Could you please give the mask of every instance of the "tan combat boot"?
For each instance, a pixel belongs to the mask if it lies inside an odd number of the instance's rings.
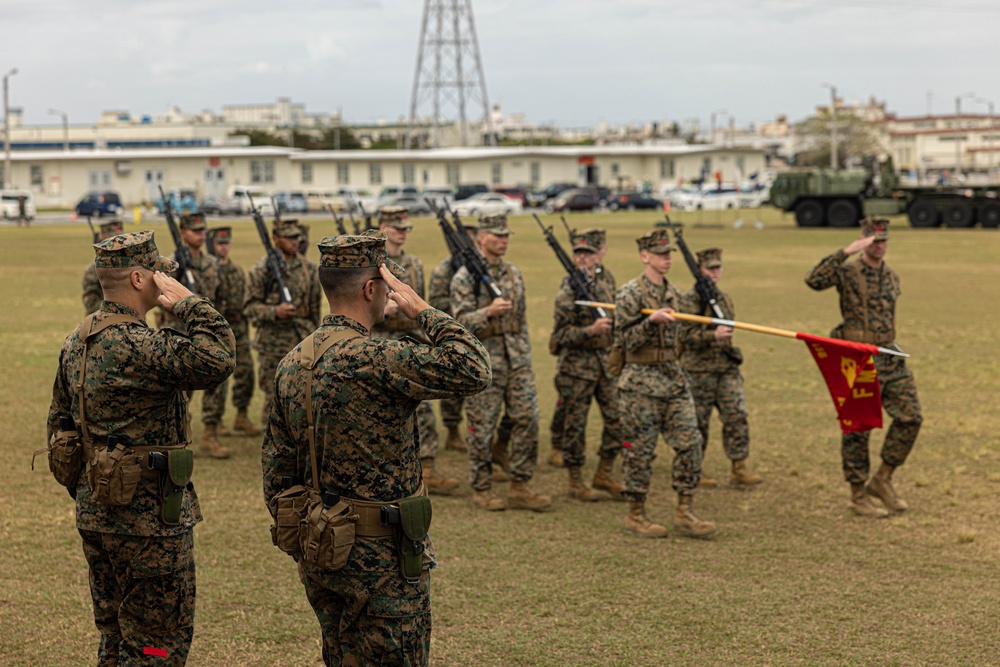
[[[634,533],[640,537],[651,538],[662,538],[668,536],[668,529],[664,526],[651,522],[646,515],[644,509],[644,502],[640,501],[631,501],[630,508],[625,520],[625,527],[626,531]]]
[[[227,459],[230,455],[230,451],[217,440],[217,428],[215,424],[206,424],[204,432],[199,443],[200,451],[208,454],[212,457],[218,459]]]
[[[716,524],[710,521],[703,520],[694,513],[692,507],[692,499],[691,495],[679,494],[678,499],[678,505],[675,512],[674,525],[675,530],[684,536],[707,539],[712,538],[717,532]]]
[[[507,450],[507,443],[501,443],[496,437],[492,443],[493,482],[505,482],[509,481],[509,456]]]
[[[461,436],[457,426],[448,427],[448,433],[445,444],[445,449],[466,453],[467,451],[467,445],[465,441]]]
[[[459,482],[456,478],[445,477],[437,474],[434,468],[434,459],[429,457],[421,459],[421,464],[423,481],[430,494],[445,495],[449,494],[459,487]]]
[[[699,483],[699,487],[704,488],[711,488],[713,489],[718,487],[718,482],[717,480],[706,475],[702,473]]]
[[[739,461],[732,461],[732,466],[730,478],[730,484],[733,486],[752,486],[762,483],[762,476],[753,472],[746,464],[744,459]]]
[[[502,511],[507,509],[507,502],[493,493],[492,489],[488,489],[481,491],[473,490],[472,501],[478,508],[488,511]]]
[[[234,421],[233,431],[241,435],[252,436],[258,436],[262,434],[262,430],[259,428],[248,418],[246,409],[238,410],[238,413]]]
[[[902,499],[897,496],[891,481],[892,475],[895,468],[884,463],[882,463],[876,474],[868,483],[866,490],[868,495],[879,498],[888,510],[899,513],[904,512],[908,509],[908,504]]]
[[[886,509],[877,505],[871,498],[868,493],[864,484],[851,484],[851,508],[856,515],[871,518],[885,518],[889,516],[890,512]]]
[[[564,467],[563,455],[561,451],[557,449],[553,448],[548,456],[547,461],[550,466],[557,467]]]
[[[592,488],[605,491],[611,495],[613,499],[620,500],[627,500],[622,494],[626,488],[612,477],[614,460],[613,458],[601,458],[593,479],[591,483]]]
[[[512,481],[510,487],[508,495],[508,503],[511,508],[516,509],[526,509],[536,511],[543,511],[548,509],[552,506],[552,501],[550,497],[545,495],[539,494],[529,488],[526,482],[520,482]]]
[[[569,475],[568,495],[572,498],[587,502],[591,502],[598,501],[607,496],[589,487],[584,481],[582,477],[582,473],[579,467],[567,468]]]
[[[232,435],[231,431],[230,431],[221,420],[216,426],[216,433],[217,437],[227,437]]]

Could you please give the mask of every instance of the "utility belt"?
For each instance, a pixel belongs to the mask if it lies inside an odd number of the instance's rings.
[[[489,338],[505,334],[519,334],[521,331],[520,320],[514,320],[507,321],[503,319],[496,319],[491,322],[476,335],[482,341]]]
[[[628,363],[644,365],[659,365],[664,363],[676,361],[675,351],[672,349],[667,349],[660,347],[648,346],[632,351],[625,351],[624,356],[624,362]]]
[[[612,341],[612,336],[609,332],[600,336],[590,338],[579,345],[579,349],[592,350],[607,349],[611,347]]]
[[[393,317],[375,325],[372,330],[379,331],[385,331],[392,332],[420,330],[421,328],[416,321],[408,318],[402,317],[397,318]]]
[[[895,333],[894,329],[889,331],[877,333],[864,329],[844,326],[842,332],[843,338],[846,340],[874,345],[885,346],[891,344],[895,338]]]

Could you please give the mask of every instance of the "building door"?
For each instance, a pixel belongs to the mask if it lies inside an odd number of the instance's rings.
[[[88,182],[89,190],[94,191],[106,190],[111,188],[112,179],[111,178],[111,172],[107,170],[93,170],[88,172]]]
[[[224,196],[226,189],[225,169],[221,167],[210,167],[205,169],[204,174],[204,186],[205,190],[204,195],[207,196],[213,195],[218,196]]]
[[[154,202],[160,198],[159,188],[164,184],[164,171],[161,169],[145,169],[146,200],[149,202]]]

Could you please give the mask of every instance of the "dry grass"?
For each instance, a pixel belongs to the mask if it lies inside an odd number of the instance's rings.
[[[872,665],[995,665],[1000,644],[996,574],[1000,560],[995,513],[1000,490],[1000,453],[991,403],[998,388],[995,299],[1000,298],[1000,236],[994,231],[910,230],[900,223],[887,258],[902,275],[904,294],[899,313],[900,343],[911,353],[925,414],[923,433],[897,484],[914,510],[890,521],[867,521],[850,516],[839,464],[839,440],[832,404],[802,343],[741,332],[737,336],[744,353],[752,433],[752,461],[767,482],[754,492],[720,489],[698,494],[698,511],[723,527],[716,542],[633,539],[622,531],[624,507],[612,502],[584,506],[564,498],[565,472],[540,465],[535,485],[560,498],[555,511],[545,514],[476,512],[463,494],[435,501],[434,535],[441,566],[433,575],[434,628],[432,662],[438,665]],[[0,665],[92,665],[97,639],[71,501],[44,469],[28,473],[30,451],[43,446],[43,430],[60,342],[82,316],[78,283],[91,255],[84,226],[0,228],[4,243],[0,280],[8,288],[0,320],[0,416],[4,470],[0,492]],[[289,559],[271,546],[260,489],[259,442],[236,438],[234,459],[223,462],[199,459],[195,476],[207,520],[195,530],[200,596],[190,665],[319,665],[319,632]],[[704,213],[701,221],[723,227],[687,227],[692,246],[721,245],[725,250],[724,288],[733,295],[742,320],[822,334],[836,323],[836,295],[811,293],[801,279],[816,261],[854,236],[847,230],[796,230],[787,217],[764,211],[765,229],[731,229],[732,213]],[[545,351],[560,270],[530,217],[517,219],[509,257],[525,271],[542,416],[541,455],[547,454],[554,360]],[[607,262],[621,283],[639,272],[632,240],[657,217],[638,213],[575,216],[574,225],[608,227],[612,251]],[[669,522],[673,499],[669,487],[669,452],[662,451],[653,471],[652,518]],[[430,269],[445,250],[433,221],[419,221],[409,247]],[[245,266],[261,254],[250,222],[238,221],[234,256]],[[716,422],[705,465],[708,474],[726,478]],[[454,452],[443,452],[438,467],[464,479],[466,462]],[[678,257],[671,277],[684,287],[691,283]],[[313,221],[313,238],[333,231],[333,222]],[[160,243],[170,247],[163,223],[156,223]],[[592,452],[599,418],[592,417]]]

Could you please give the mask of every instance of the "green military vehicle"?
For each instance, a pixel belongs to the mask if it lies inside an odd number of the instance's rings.
[[[787,212],[794,212],[799,227],[854,227],[862,217],[906,214],[912,226],[925,228],[943,225],[955,228],[971,227],[978,223],[987,228],[997,228],[1000,223],[1000,186],[962,186],[906,187],[900,185],[890,158],[880,165],[872,161],[872,168],[849,170],[815,169],[785,172],[776,176],[770,191],[770,204]]]

